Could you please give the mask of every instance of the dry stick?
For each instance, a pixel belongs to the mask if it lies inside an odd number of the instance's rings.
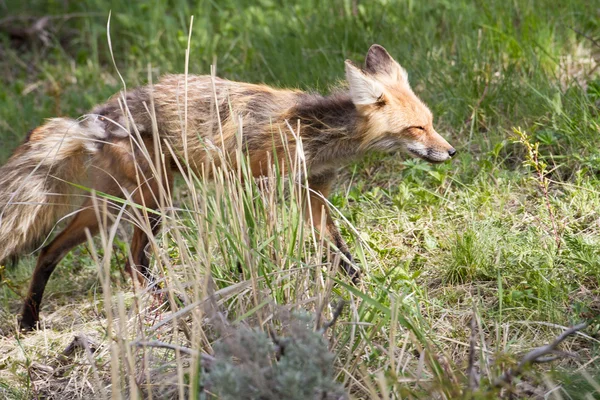
[[[71,356],[77,349],[83,349],[91,354],[96,352],[99,346],[93,341],[89,339],[86,335],[82,333],[75,336],[72,342],[62,351],[62,356],[67,357]]]
[[[511,383],[512,379],[519,376],[523,371],[526,366],[532,363],[541,363],[553,361],[563,356],[569,356],[573,357],[574,355],[570,353],[559,352],[555,351],[557,346],[571,335],[587,327],[587,321],[574,326],[566,330],[551,343],[547,345],[536,348],[525,355],[516,368],[508,370],[494,381],[493,387],[497,388]],[[552,353],[553,356],[544,357]]]
[[[584,33],[577,30],[572,27],[569,26],[569,30],[570,29],[575,32],[575,33],[592,42],[595,46],[600,47],[600,41],[593,38],[589,36]]]
[[[92,370],[94,379],[98,389],[103,398],[107,398],[106,388],[102,384],[93,355],[98,349],[99,345],[82,332],[81,334],[76,335],[72,342],[66,347],[58,358],[59,362],[64,361],[75,353],[79,349],[83,349],[85,353],[88,362]]]
[[[588,40],[592,42],[592,44],[599,48],[600,48],[600,41],[593,38],[569,26],[569,28],[577,34]],[[600,63],[596,63],[596,65],[587,72],[586,77],[589,78],[596,70],[600,65]]]
[[[200,352],[196,350],[185,347],[156,340],[151,340],[149,341],[137,341],[129,343],[131,346],[144,347],[148,347],[161,348],[168,349],[180,352],[180,353],[192,356],[200,357],[201,363],[203,367],[208,368],[217,360],[215,358],[205,353]]]
[[[480,382],[479,379],[479,375],[474,365],[475,361],[475,356],[477,336],[477,318],[475,309],[474,307],[472,318],[470,324],[471,333],[470,337],[469,348],[469,357],[467,370],[467,374],[469,378],[469,388],[471,392],[473,392],[479,389]]]

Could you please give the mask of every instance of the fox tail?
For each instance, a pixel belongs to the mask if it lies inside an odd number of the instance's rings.
[[[0,265],[17,260],[20,255],[38,245],[49,233],[56,222],[70,212],[75,186],[70,183],[80,183],[87,175],[87,162],[95,150],[97,141],[103,133],[98,130],[96,125],[64,118],[49,119],[45,124],[31,131],[24,143],[18,147],[6,164],[0,168]]]

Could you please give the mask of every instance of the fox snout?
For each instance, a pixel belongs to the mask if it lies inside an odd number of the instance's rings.
[[[446,151],[442,151],[438,149],[434,148],[426,148],[415,146],[410,146],[410,145],[406,147],[410,153],[429,162],[435,163],[439,163],[444,162],[452,158],[456,154],[456,150],[452,147]]]
[[[410,142],[406,144],[406,148],[412,155],[433,163],[440,163],[451,159],[456,154],[456,150],[440,135],[436,132],[434,132],[429,141],[425,142],[420,141]]]

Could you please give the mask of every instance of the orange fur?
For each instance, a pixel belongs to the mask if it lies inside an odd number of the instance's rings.
[[[19,255],[46,236],[56,221],[74,207],[81,209],[63,232],[41,251],[22,313],[21,326],[27,329],[34,327],[38,320],[41,301],[46,282],[59,261],[71,248],[85,240],[85,231],[98,232],[99,226],[89,200],[80,203],[70,182],[81,184],[113,196],[132,196],[135,201],[149,208],[158,208],[158,192],[170,189],[175,164],[210,174],[212,164],[224,168],[235,168],[236,153],[241,150],[249,157],[252,174],[256,177],[267,174],[271,163],[285,164],[285,154],[296,154],[296,134],[302,139],[302,156],[306,163],[307,180],[311,189],[312,224],[331,240],[338,251],[344,255],[342,265],[355,282],[359,277],[347,247],[333,221],[321,196],[327,196],[340,167],[370,151],[391,152],[402,150],[431,162],[442,162],[451,158],[456,151],[433,129],[431,112],[410,88],[406,72],[381,46],[373,45],[367,54],[364,69],[346,61],[346,76],[349,87],[327,96],[202,76],[166,75],[156,85],[143,87],[114,97],[79,120],[55,119],[33,130],[0,171],[0,262]],[[131,249],[131,258],[126,267],[137,278],[146,279],[148,261],[144,252],[149,237],[140,229],[135,229]],[[153,219],[153,230],[161,221]],[[242,148],[238,149],[240,130]]]

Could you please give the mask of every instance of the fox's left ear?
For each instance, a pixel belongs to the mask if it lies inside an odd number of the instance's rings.
[[[346,74],[346,78],[349,85],[351,98],[354,104],[359,105],[368,105],[377,103],[383,99],[384,90],[383,85],[376,80],[364,73],[360,69],[353,65],[351,61],[346,60],[345,64]]]
[[[393,79],[395,81],[403,81],[408,82],[408,76],[406,70],[397,62],[392,58],[385,48],[377,44],[373,44],[368,51],[365,61],[365,71],[370,74]]]

